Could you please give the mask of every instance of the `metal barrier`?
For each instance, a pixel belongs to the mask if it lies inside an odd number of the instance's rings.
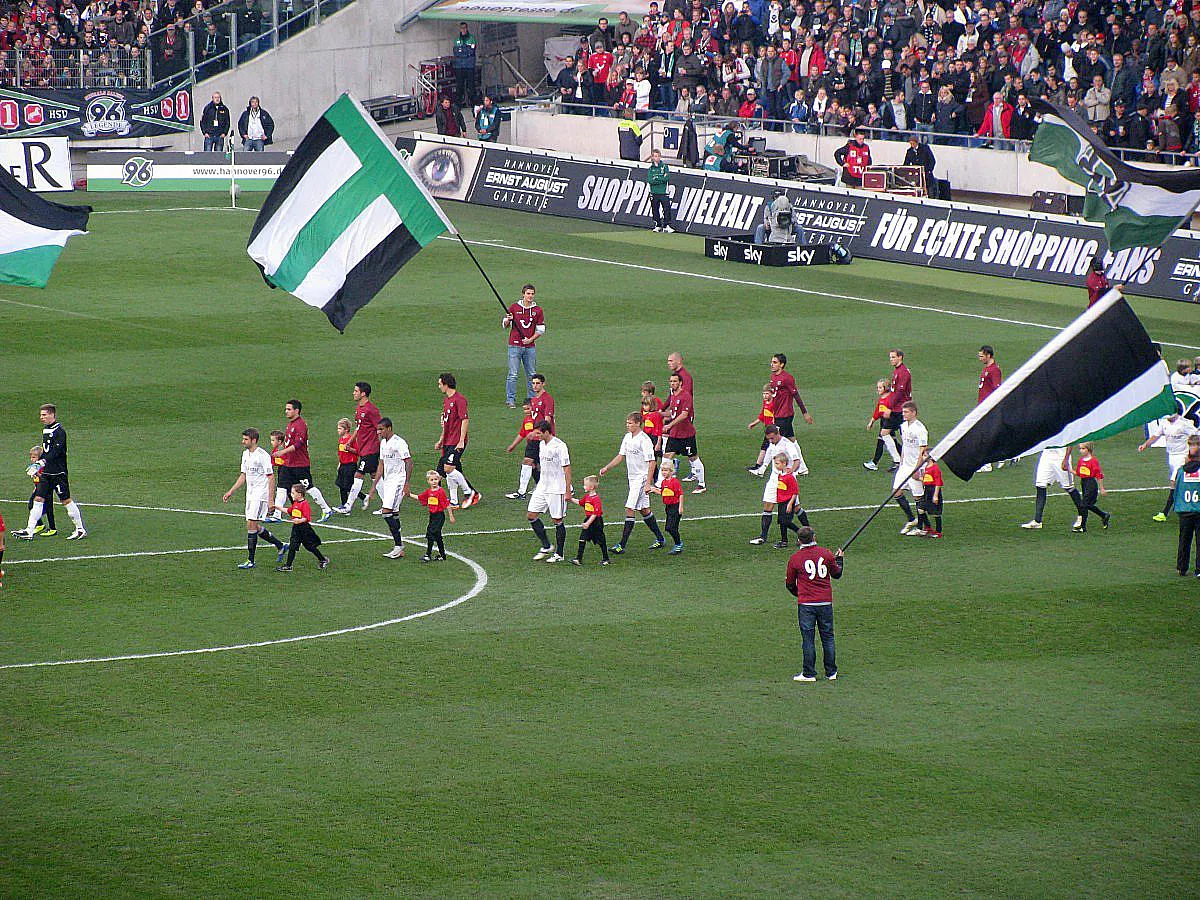
[[[185,20],[182,25],[167,25],[151,33],[147,42],[148,54],[147,84],[157,86],[186,78],[198,82],[240,65],[261,54],[278,47],[283,42],[346,7],[355,0],[227,0]]]

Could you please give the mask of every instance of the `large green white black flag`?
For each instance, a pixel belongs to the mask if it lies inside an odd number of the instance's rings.
[[[1025,456],[1048,448],[1104,438],[1171,413],[1177,407],[1166,368],[1139,320],[1119,292],[1112,290],[1048,343],[970,413],[930,452],[930,456],[947,466],[960,478],[967,481],[984,464]]]
[[[1114,253],[1130,247],[1158,247],[1179,227],[1189,219],[1200,201],[1200,169],[1192,167],[1172,170],[1153,170],[1132,166],[1118,159],[1077,113],[1039,99],[1033,102],[1034,110],[1042,116],[1028,155],[1031,160],[1052,166],[1065,178],[1085,188],[1083,217],[1090,221],[1103,222],[1110,250]]]
[[[0,167],[0,283],[44,287],[59,256],[69,238],[86,232],[91,206],[69,206],[48,201],[24,187],[4,167]]]
[[[369,302],[407,261],[444,231],[455,233],[455,228],[358,101],[344,93],[309,131],[278,178],[255,222],[248,244],[248,254],[258,264],[268,285],[285,289],[309,305],[321,309],[337,329],[342,332],[355,313]]]

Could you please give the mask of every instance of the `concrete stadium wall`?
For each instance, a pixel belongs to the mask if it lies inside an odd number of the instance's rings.
[[[933,149],[937,162],[935,173],[939,178],[949,179],[954,190],[1019,198],[1031,197],[1035,191],[1050,191],[1082,196],[1084,189],[1063,178],[1054,169],[1028,160],[1026,153],[978,148],[949,147],[934,145]],[[509,141],[516,145],[593,156],[618,156],[617,119],[558,114],[551,109],[527,107],[514,111]],[[833,153],[848,140],[844,137],[805,135],[782,132],[760,132],[767,137],[769,148],[804,154],[815,162],[834,167]],[[904,141],[888,141],[872,139],[869,143],[874,163],[885,165],[902,163],[908,144]],[[661,147],[662,125],[654,121],[651,137],[643,143],[643,158],[648,160],[651,149]],[[711,130],[700,129],[700,150]],[[675,150],[663,153],[669,159],[674,158]]]

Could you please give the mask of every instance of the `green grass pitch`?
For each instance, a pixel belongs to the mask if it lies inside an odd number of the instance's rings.
[[[1149,520],[1163,503],[1163,453],[1136,454],[1136,432],[1097,448],[1112,489],[1106,500],[1113,529],[1072,535],[1070,503],[1052,493],[1042,533],[1017,528],[1032,515],[1032,462],[947,486],[946,538],[940,543],[898,537],[901,515],[890,508],[852,549],[835,597],[840,681],[801,686],[794,602],[782,589],[785,553],[751,546],[762,483],[746,475],[759,432],[748,433],[772,352],[785,351],[817,423],[800,431],[811,474],[800,486],[822,543],[838,545],[888,490],[887,476],[860,468],[874,444],[864,425],[891,346],[907,351],[922,417],[935,441],[974,403],[980,343],[991,343],[1008,373],[1084,305],[1085,292],[858,260],[850,267],[767,271],[704,260],[699,239],[452,205],[449,211],[508,297],[532,280],[550,326],[539,351],[579,482],[613,455],[643,378],[666,385],[665,355],[679,349],[696,377],[699,439],[711,490],[686,502],[683,557],[648,553],[649,533],[639,525],[629,553],[602,570],[591,547],[584,570],[536,564],[522,506],[501,496],[515,487],[520,457],[503,453],[518,420],[503,404],[505,354],[498,307],[459,246],[440,240],[417,257],[340,337],[318,312],[265,287],[244,251],[252,211],[166,209],[223,202],[219,196],[97,197],[91,235],[71,241],[47,291],[0,288],[0,507],[10,530],[22,526],[30,483],[23,473],[41,402],[56,402],[70,438],[71,484],[92,532],[85,542],[9,540],[0,605],[0,665],[218,647],[308,635],[412,616],[471,593],[483,580],[463,560],[432,567],[385,560],[382,522],[360,512],[324,533],[334,567],[320,574],[302,552],[291,575],[242,571],[241,499],[219,502],[236,473],[242,427],[281,428],[284,401],[304,400],[319,484],[334,497],[334,427],[361,378],[413,448],[419,473],[433,463],[441,371],[454,371],[472,407],[468,472],[487,498],[448,528],[448,548],[483,567],[484,589],[457,607],[373,630],[228,652],[0,671],[0,896],[678,896],[1185,895],[1197,892],[1200,587],[1174,575],[1175,526]],[[1138,298],[1134,304],[1153,338],[1200,348],[1196,306]],[[624,472],[604,481],[610,535],[620,525]],[[419,538],[425,519],[409,507],[404,532]]]

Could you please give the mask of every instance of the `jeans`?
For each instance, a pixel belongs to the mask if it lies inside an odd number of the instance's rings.
[[[510,346],[508,348],[508,372],[506,382],[506,399],[509,404],[514,404],[516,399],[516,388],[518,372],[523,366],[526,374],[527,397],[531,398],[533,394],[530,379],[536,370],[536,348],[532,346]]]
[[[222,152],[224,149],[225,140],[223,135],[219,135],[213,136],[205,135],[204,139],[203,148],[204,152]]]
[[[264,151],[265,145],[265,141],[262,139],[246,139],[244,142],[244,150],[260,152]]]
[[[803,674],[815,678],[815,633],[819,628],[822,644],[824,669],[827,677],[837,673],[835,654],[832,604],[819,606],[815,605],[798,604],[798,619],[803,641]]]

